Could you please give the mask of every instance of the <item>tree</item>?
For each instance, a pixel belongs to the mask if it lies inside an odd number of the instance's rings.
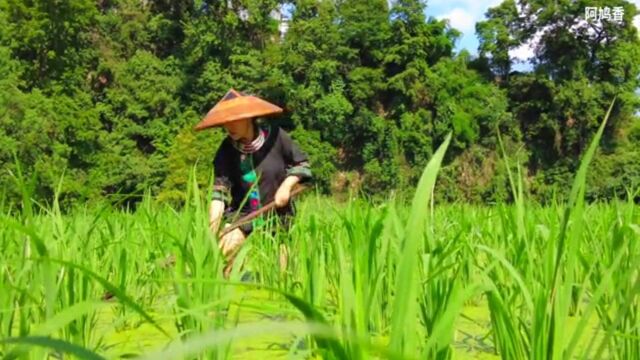
[[[99,155],[99,177],[96,181],[99,187],[108,193],[119,192],[126,194],[141,193],[150,188],[155,193],[167,174],[167,158],[176,133],[186,124],[180,124],[180,106],[178,93],[182,80],[179,75],[177,62],[171,58],[162,60],[145,51],[139,51],[127,62],[115,69],[115,82],[106,91],[106,98],[103,105],[99,107],[102,125],[107,131],[103,139],[105,148]]]
[[[90,97],[85,94],[77,93],[72,96],[61,94],[46,95],[38,89],[28,93],[20,90],[20,63],[10,58],[8,49],[0,47],[0,126],[0,168],[4,169],[0,175],[0,184],[10,192],[6,194],[11,199],[17,199],[20,194],[13,177],[17,174],[17,166],[21,167],[22,171],[27,177],[36,176],[38,180],[33,196],[50,202],[59,187],[59,198],[62,205],[69,205],[80,198],[88,198],[96,195],[91,186],[90,171],[96,167],[95,157],[99,147],[100,131]],[[16,165],[14,154],[20,163]]]
[[[485,15],[489,20],[477,23],[476,28],[476,33],[480,41],[479,52],[480,57],[487,59],[492,71],[502,79],[507,80],[512,68],[512,60],[509,52],[518,46],[522,43],[522,30],[518,27],[522,25],[518,18],[519,14],[514,0],[506,0],[496,7],[489,9]]]
[[[492,57],[489,62],[495,75],[503,77],[513,63],[508,57],[509,50],[527,43],[533,43],[535,51],[532,61],[534,68],[531,73],[522,74],[511,72],[503,86],[508,89],[510,100],[510,109],[519,121],[526,143],[532,152],[529,168],[533,172],[540,172],[538,186],[541,192],[552,183],[565,181],[577,166],[577,162],[602,120],[611,100],[616,97],[618,101],[609,121],[603,144],[613,152],[619,141],[617,134],[636,120],[634,113],[639,109],[638,96],[634,93],[640,85],[640,43],[637,30],[632,23],[633,16],[637,13],[634,5],[627,1],[607,2],[608,7],[622,6],[625,18],[622,23],[602,21],[590,22],[584,21],[584,8],[592,5],[585,1],[547,3],[546,1],[530,0],[520,2],[515,10],[513,2],[507,1],[487,12],[488,21],[478,24],[477,29],[481,42],[480,48],[483,55]],[[546,176],[541,172],[548,172],[554,176]]]
[[[38,86],[58,84],[63,89],[69,89],[82,83],[86,74],[85,70],[95,58],[92,41],[92,34],[89,30],[90,24],[94,23],[98,13],[94,3],[89,0],[71,0],[59,2],[40,0],[27,2],[15,0],[1,0],[0,5],[0,13],[5,13],[5,22],[0,39],[0,43],[8,47],[16,58],[24,64],[23,78],[28,89]]]

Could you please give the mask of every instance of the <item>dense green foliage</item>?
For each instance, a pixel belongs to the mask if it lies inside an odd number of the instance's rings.
[[[188,0],[166,1],[115,0],[22,1],[0,0],[0,186],[13,204],[19,197],[13,182],[19,160],[25,174],[34,175],[34,195],[45,202],[57,191],[64,206],[77,200],[95,201],[118,194],[140,196],[147,190],[162,201],[179,202],[184,198],[189,168],[198,163],[200,184],[210,181],[212,155],[223,135],[220,131],[192,132],[193,125],[230,87],[256,93],[286,107],[287,113],[276,122],[290,131],[310,156],[321,190],[343,192],[352,189],[374,194],[409,190],[447,132],[453,132],[452,144],[444,162],[441,181],[446,185],[436,196],[447,200],[492,201],[508,200],[507,168],[502,161],[496,136],[501,133],[506,150],[526,169],[525,184],[540,201],[567,193],[570,175],[611,99],[618,99],[605,134],[603,151],[594,165],[589,195],[592,199],[619,196],[640,183],[640,122],[635,114],[640,107],[638,95],[640,68],[640,41],[632,20],[637,8],[623,0],[606,2],[625,7],[625,23],[588,24],[581,21],[587,1],[506,1],[487,12],[487,19],[476,26],[481,42],[477,59],[453,50],[459,33],[445,22],[427,16],[429,9],[421,0],[373,0]],[[514,61],[508,52],[538,37],[532,72],[513,72]],[[281,33],[275,15],[280,8],[291,17],[286,33]]]

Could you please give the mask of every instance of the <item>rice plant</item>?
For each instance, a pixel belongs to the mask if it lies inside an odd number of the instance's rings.
[[[98,207],[85,205],[63,214],[54,198],[49,206],[31,202],[30,180],[18,172],[14,177],[24,196],[20,208],[0,207],[0,357],[10,359],[40,359],[70,355],[80,358],[266,359],[275,357],[341,359],[418,359],[487,358],[518,359],[637,359],[640,355],[640,242],[640,212],[631,195],[628,201],[587,204],[584,200],[586,172],[606,123],[605,118],[576,175],[569,202],[544,207],[529,201],[519,173],[510,174],[514,203],[486,206],[432,203],[433,191],[438,191],[437,174],[448,145],[448,137],[426,167],[410,205],[393,198],[378,206],[359,198],[342,204],[313,193],[298,201],[298,215],[291,229],[253,233],[240,254],[230,280],[222,277],[223,260],[207,227],[206,192],[191,182],[184,207],[177,209],[156,203],[149,195],[134,209],[124,211],[106,203]],[[284,270],[278,262],[282,244],[288,249],[289,261]]]

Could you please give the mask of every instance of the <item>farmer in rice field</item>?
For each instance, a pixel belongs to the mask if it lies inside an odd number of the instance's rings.
[[[277,216],[286,226],[293,209],[290,200],[291,192],[295,185],[312,179],[306,154],[302,152],[285,131],[278,127],[260,124],[257,120],[282,112],[281,108],[257,97],[244,94],[232,89],[212,108],[201,122],[196,126],[196,131],[213,127],[224,127],[228,135],[217,150],[213,163],[215,177],[212,199],[209,212],[210,228],[215,234],[224,220],[226,228],[232,220],[256,211],[270,202],[275,202]],[[257,219],[234,230],[221,237],[218,245],[227,261],[224,271],[225,276],[229,275],[236,254],[249,235],[266,222],[262,216]],[[280,266],[282,271],[286,267],[287,251],[282,243],[280,249]]]

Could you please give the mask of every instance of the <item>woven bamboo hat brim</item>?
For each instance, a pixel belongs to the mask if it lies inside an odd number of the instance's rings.
[[[197,130],[202,130],[213,127],[216,127],[225,123],[248,118],[261,117],[282,113],[283,109],[277,106],[257,97],[243,94],[231,88],[227,93],[208,113],[195,128]]]

